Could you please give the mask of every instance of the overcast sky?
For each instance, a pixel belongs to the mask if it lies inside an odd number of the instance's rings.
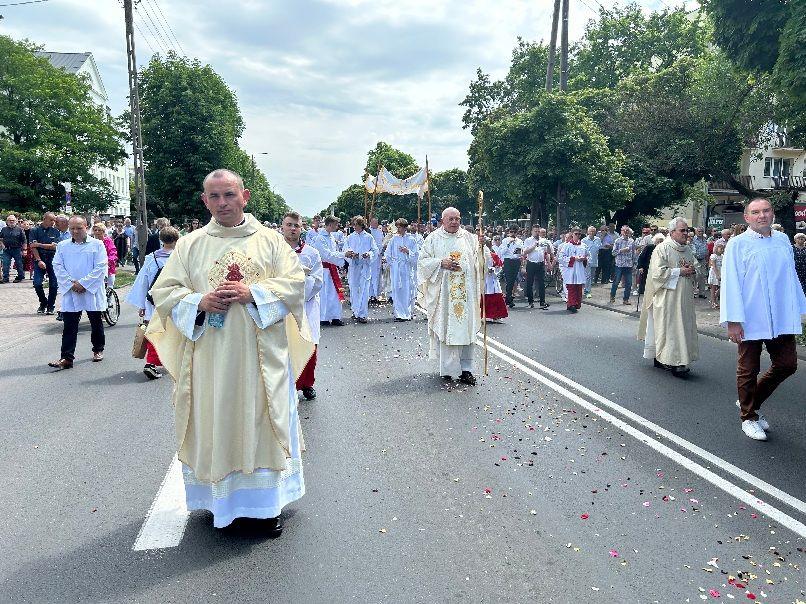
[[[344,188],[360,180],[367,152],[381,139],[413,155],[422,166],[428,153],[430,169],[466,168],[469,133],[461,128],[461,102],[478,67],[500,79],[506,72],[517,36],[530,40],[549,38],[552,0],[240,0],[236,2],[213,0],[142,0],[135,15],[138,62],[144,66],[152,54],[170,46],[211,65],[236,92],[246,125],[241,147],[253,154],[274,188],[285,197],[289,205],[309,215],[331,203]],[[1,7],[21,0],[0,0],[0,32],[15,38],[27,38],[54,52],[93,52],[114,113],[120,113],[128,100],[123,10],[118,0],[50,0],[35,4]],[[598,0],[571,0],[569,26],[571,40],[579,38]],[[647,10],[680,4],[682,0],[638,0]],[[600,0],[606,6],[613,6],[613,0]]]

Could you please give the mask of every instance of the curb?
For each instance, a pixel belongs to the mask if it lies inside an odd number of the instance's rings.
[[[621,314],[635,317],[639,317],[640,313],[637,311],[628,311],[605,304],[589,301],[583,299],[582,304],[589,305],[598,308]],[[729,340],[727,336],[720,332],[708,330],[705,330],[698,328],[697,333],[701,335],[728,342]],[[796,347],[798,359],[806,361],[806,347],[798,344]]]

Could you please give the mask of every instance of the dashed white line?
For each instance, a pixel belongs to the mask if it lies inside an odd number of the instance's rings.
[[[775,491],[775,497],[799,510],[806,508],[806,504],[794,497],[785,493],[685,440],[597,394],[488,337],[488,343],[492,343],[489,352],[527,374],[578,405],[595,414],[641,442],[732,496],[766,515],[771,519],[788,528],[801,537],[806,537],[806,525],[777,508],[772,506],[682,454],[656,440],[632,425],[605,411],[599,406],[587,400],[517,359],[521,359],[600,402],[604,406],[610,407],[634,421],[661,434],[692,452],[697,448],[703,453],[702,457],[714,464],[727,471],[729,467],[734,468],[733,474],[746,476],[751,480],[741,479],[772,495]],[[482,346],[482,341],[479,337],[475,344]]]
[[[169,548],[178,546],[183,537],[189,514],[186,506],[183,480],[181,470],[181,461],[174,457],[142,526],[137,538],[132,548],[135,551]]]

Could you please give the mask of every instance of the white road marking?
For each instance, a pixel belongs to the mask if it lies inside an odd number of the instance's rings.
[[[530,363],[538,364],[488,337],[488,343],[493,342],[494,346],[489,348],[489,352],[534,378],[560,394],[612,424],[621,430],[637,439],[664,456],[704,479],[733,497],[764,514],[781,525],[787,527],[801,537],[806,537],[806,525],[778,509],[770,505],[680,453],[661,443],[645,433],[588,401],[561,385],[515,359],[505,352],[515,353],[513,355],[527,359]],[[653,424],[634,414],[647,427]],[[713,455],[715,460],[720,460],[720,466],[728,463]],[[476,338],[476,345],[483,345],[480,338]],[[545,368],[547,372],[563,377],[549,369]],[[796,503],[804,504],[789,495]],[[577,385],[580,390],[584,387]],[[611,405],[618,407],[615,403]],[[507,352],[498,349],[499,347]]]
[[[561,374],[514,350],[488,336],[488,343],[498,347],[507,353],[558,381],[563,383],[600,404],[663,437],[704,460],[773,497],[806,515],[806,503],[723,459],[705,450],[691,442],[583,386]],[[737,438],[741,437],[737,419]]]
[[[136,551],[169,548],[178,546],[182,539],[189,514],[185,501],[184,485],[182,477],[181,464],[178,459],[174,457],[147,515],[132,549]]]

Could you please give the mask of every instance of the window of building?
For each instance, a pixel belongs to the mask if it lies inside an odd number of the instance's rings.
[[[794,161],[792,158],[766,157],[764,165],[764,171],[763,175],[766,177],[789,177],[792,171]]]

